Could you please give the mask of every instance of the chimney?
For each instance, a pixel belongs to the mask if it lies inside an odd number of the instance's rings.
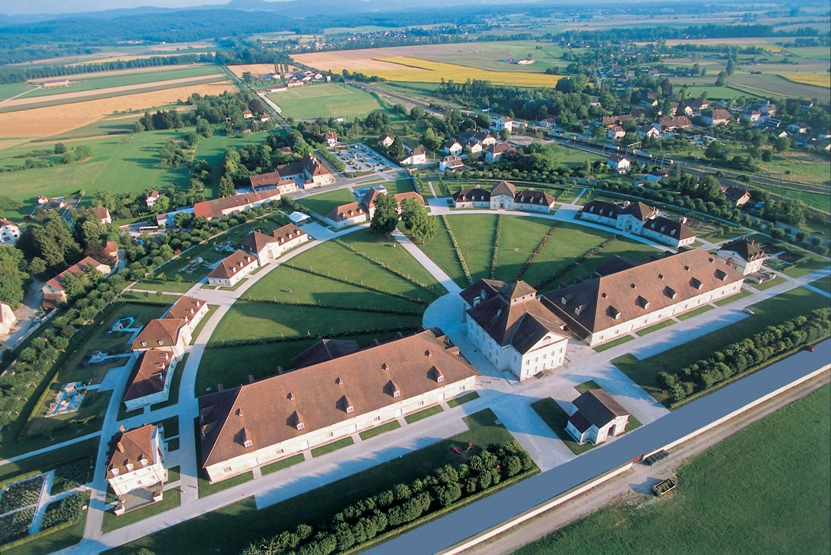
[[[396,340],[401,339],[403,339],[404,336],[403,335],[401,332],[396,332],[394,337]]]
[[[222,385],[221,383],[217,385],[217,390],[218,392],[222,392],[224,389],[223,383]]]
[[[284,370],[282,366],[278,366],[277,365],[276,370],[277,375],[280,375],[284,373]]]
[[[254,383],[254,379],[253,375],[249,374],[247,377],[247,383],[250,384]]]
[[[119,441],[116,446],[118,451],[124,454],[125,450],[123,443]]]
[[[120,432],[124,433],[126,431],[123,425],[120,425],[119,428]]]
[[[371,342],[371,347],[376,347],[380,345],[380,343],[377,339],[373,338]]]

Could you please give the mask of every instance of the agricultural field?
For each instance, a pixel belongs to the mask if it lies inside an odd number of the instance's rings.
[[[360,117],[365,117],[371,112],[385,109],[376,97],[359,89],[340,84],[316,84],[277,93],[271,93],[266,96],[276,103],[283,111],[284,116],[302,120],[322,118],[336,118],[343,117],[349,119]]]
[[[0,142],[4,139],[37,139],[58,136],[71,130],[90,125],[115,112],[127,112],[165,106],[187,98],[193,93],[218,95],[225,91],[236,91],[236,87],[228,81],[220,81],[193,85],[185,85],[166,89],[91,100],[87,99],[74,103],[69,109],[66,105],[35,108],[20,111],[0,113]]]
[[[831,420],[828,408],[831,397],[827,386],[738,432],[693,459],[678,470],[679,488],[667,498],[657,501],[649,494],[631,494],[628,498],[549,535],[516,551],[516,555],[616,553],[622,555],[643,553],[645,545],[656,553],[686,552],[691,553],[827,553],[831,548],[829,499],[831,495],[829,484]],[[813,423],[810,433],[804,426],[804,421]],[[749,487],[736,488],[736,484],[753,484]]]
[[[767,96],[774,95],[795,98],[799,97],[810,98],[827,98],[829,93],[828,89],[807,84],[802,84],[773,73],[768,73],[757,75],[740,74],[736,73],[728,79],[728,85],[741,91],[759,96]],[[787,74],[791,76],[796,74]]]
[[[241,65],[232,65],[226,67],[237,77],[241,79],[244,73],[249,72],[254,76],[277,72],[283,70],[283,64],[243,64]],[[290,72],[298,71],[299,68],[290,65],[286,66]]]

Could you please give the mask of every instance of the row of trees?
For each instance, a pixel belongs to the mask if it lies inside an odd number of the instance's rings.
[[[454,506],[466,498],[496,486],[502,481],[533,469],[535,464],[517,442],[511,441],[501,445],[493,444],[457,467],[448,464],[421,478],[409,483],[400,483],[377,495],[360,500],[337,513],[326,523],[316,528],[304,524],[291,531],[285,531],[251,544],[243,551],[243,555],[276,555],[294,553],[301,555],[324,555],[347,552],[373,540],[380,535],[406,525],[431,513]]]
[[[723,350],[714,352],[711,357],[697,361],[676,373],[662,372],[658,374],[657,381],[662,388],[669,393],[673,402],[679,402],[695,392],[707,390],[720,383],[803,345],[814,342],[831,335],[831,308],[815,309],[806,316],[799,316],[780,325],[767,327],[764,331],[742,341],[729,345]]]

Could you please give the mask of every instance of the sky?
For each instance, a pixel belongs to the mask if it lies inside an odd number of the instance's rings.
[[[0,13],[10,15],[72,13],[97,11],[148,6],[167,8],[177,8],[213,4],[226,4],[230,0],[0,0]]]

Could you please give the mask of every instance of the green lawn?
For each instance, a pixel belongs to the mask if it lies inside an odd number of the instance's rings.
[[[462,288],[468,287],[461,264],[459,261],[444,223],[439,217],[436,238],[418,247],[432,260],[432,261],[442,268],[453,281]]]
[[[396,419],[386,423],[379,426],[375,427],[360,433],[361,440],[366,440],[377,436],[387,432],[392,431],[401,427],[400,423]]]
[[[400,277],[389,271],[374,264],[336,243],[328,242],[317,246],[299,255],[290,261],[292,265],[302,268],[308,269],[340,279],[344,279],[353,283],[366,285],[396,294],[403,294],[412,299],[433,300],[434,295],[415,284]],[[404,303],[399,306],[411,310],[423,309],[422,305],[407,302],[393,297],[393,302]],[[328,304],[337,304],[331,295]]]
[[[755,315],[643,360],[639,360],[630,354],[615,359],[613,363],[660,402],[668,401],[668,396],[656,382],[657,373],[663,372],[674,373],[702,358],[707,358],[715,351],[720,350],[732,343],[740,341],[762,331],[768,326],[777,325],[797,316],[805,314],[818,307],[827,305],[827,299],[804,288],[799,288],[750,306]]]
[[[460,216],[448,217],[447,220],[455,236],[474,282],[480,279],[489,277],[494,245],[495,232],[497,219],[496,215],[485,215],[476,214]],[[502,220],[510,219],[509,215]]]
[[[831,483],[828,470],[831,466],[831,419],[829,385],[790,405],[729,437],[678,469],[679,489],[658,503],[650,496],[619,502],[519,550],[515,555],[539,555],[557,553],[576,555],[603,553],[641,555],[646,545],[649,553],[831,553],[831,507]],[[812,422],[809,430],[804,422]]]
[[[411,424],[439,413],[443,412],[444,409],[439,405],[435,405],[435,406],[413,413],[405,417],[406,423]]]
[[[587,251],[599,245],[611,236],[611,233],[566,223],[561,223],[559,227],[537,257],[529,269],[525,272],[523,279],[535,287],[558,270],[572,262],[575,258]],[[560,283],[554,283],[551,288],[555,288]]]
[[[760,284],[754,283],[748,284],[752,287],[758,290],[765,290],[772,287],[779,285],[785,282],[785,279],[780,276],[776,276],[775,278],[766,281]]]
[[[281,366],[286,370],[293,368],[292,359],[318,341],[313,338],[296,341],[211,349],[205,351],[201,360],[195,384],[195,394],[198,396],[214,390],[217,384],[221,383],[226,387],[233,387],[246,383],[249,374],[256,380],[275,375],[277,366]],[[369,347],[373,338],[385,342],[393,339],[394,333],[387,332],[367,335],[358,335],[338,338],[357,341],[361,348]]]
[[[602,389],[595,381],[591,380],[586,382],[578,385],[574,388],[581,394],[582,394],[588,391]]]
[[[205,160],[211,167],[213,182],[212,187],[206,188],[206,198],[213,198],[217,196],[218,186],[219,180],[221,176],[225,150],[228,148],[254,145],[258,145],[265,140],[266,133],[251,133],[235,137],[229,137],[223,134],[215,135],[209,138],[202,138],[199,142],[196,149],[194,157],[195,160]]]
[[[371,112],[384,109],[376,98],[370,94],[353,87],[339,84],[316,84],[277,93],[271,93],[266,96],[282,109],[284,117],[290,117],[300,120],[314,119],[321,117],[326,119],[331,118],[344,117],[350,120],[356,117],[364,118]]]
[[[831,293],[831,276],[826,276],[815,281],[810,284],[811,285],[826,292]]]
[[[683,314],[676,316],[679,320],[683,321],[693,317],[697,316],[715,308],[709,305],[705,305],[701,307]]]
[[[495,278],[507,282],[512,282],[520,269],[550,229],[554,222],[537,218],[525,217],[503,217],[501,234],[498,249],[498,263]],[[556,240],[553,235],[549,241]],[[555,235],[560,231],[554,231]]]
[[[97,452],[99,438],[93,438],[39,455],[25,458],[15,462],[11,462],[0,466],[0,480],[4,481],[25,473],[36,472],[44,472],[58,467],[68,462],[93,455]]]
[[[578,444],[566,430],[569,415],[551,398],[545,398],[531,404],[532,408],[545,422],[575,455],[580,455],[594,447],[591,443]]]
[[[305,459],[303,454],[297,454],[292,456],[270,464],[262,466],[260,470],[262,475],[267,475],[300,463],[304,461]]]
[[[408,483],[445,464],[460,464],[492,443],[502,443],[514,439],[504,426],[495,424],[496,416],[491,410],[487,409],[464,418],[469,430],[430,446],[297,496],[258,511],[252,498],[197,517],[107,552],[118,555],[132,555],[141,548],[151,549],[156,555],[176,555],[183,553],[198,555],[237,555],[251,541],[286,530],[293,530],[301,523],[313,525],[329,521],[334,514],[350,504],[383,491],[398,483]],[[450,449],[455,445],[462,451],[460,456]],[[198,545],[193,543],[193,538],[200,538]],[[471,451],[465,450],[472,443]]]
[[[480,397],[477,391],[473,391],[454,398],[447,401],[448,407],[453,408],[463,404],[474,400]]]
[[[669,319],[655,325],[636,331],[636,335],[642,337],[651,333],[657,331],[675,324],[674,320]]]
[[[718,306],[724,306],[731,303],[753,294],[753,292],[747,289],[742,288],[741,292],[737,294],[720,300],[714,301],[714,304]]]
[[[549,287],[553,288],[561,283],[571,283],[576,279],[587,279],[592,277],[596,268],[616,255],[630,258],[642,263],[648,261],[651,256],[660,256],[662,251],[648,245],[625,238],[618,238],[618,239],[573,270],[567,273],[560,278],[556,284],[551,284]],[[558,230],[552,238],[552,242],[560,231]]]
[[[434,287],[439,294],[445,294],[445,290],[427,270],[420,264],[403,248],[394,240],[390,240],[387,236],[376,233],[369,229],[365,229],[345,235],[340,239],[373,259],[392,267],[418,281]]]
[[[124,527],[180,506],[181,502],[181,493],[178,487],[164,492],[162,501],[126,513],[120,516],[116,516],[111,510],[105,511],[102,523],[102,532],[106,533]]]
[[[353,195],[348,189],[339,189],[334,191],[318,194],[298,200],[298,204],[309,211],[315,212],[320,215],[325,217],[330,211],[340,205],[346,204],[356,201]]]
[[[809,273],[829,267],[829,261],[826,259],[822,259],[814,255],[809,255],[805,261],[789,267],[783,272],[792,277],[800,277]]]
[[[354,444],[354,440],[350,437],[347,437],[328,444],[311,450],[312,456],[315,457],[319,457],[330,453]]]
[[[622,337],[613,341],[608,342],[593,348],[596,352],[601,352],[623,344],[636,339],[630,335],[626,335]]]
[[[382,181],[383,186],[388,190],[388,194],[395,194],[405,192],[410,192],[415,191],[415,186],[412,178],[405,178],[403,179],[397,179],[393,181]]]

